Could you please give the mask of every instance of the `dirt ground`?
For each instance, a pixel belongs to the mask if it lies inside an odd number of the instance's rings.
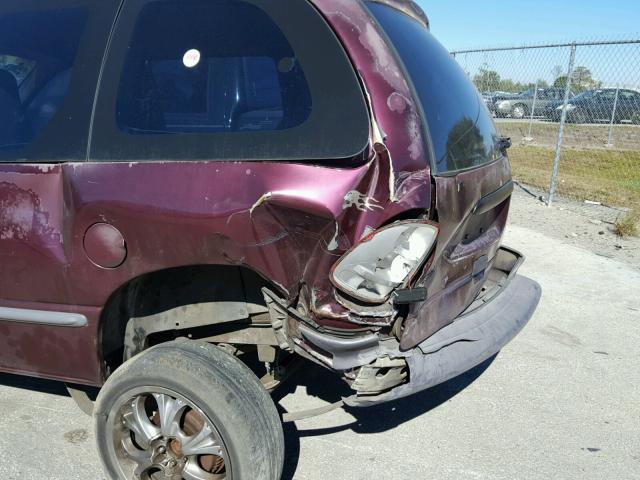
[[[624,210],[558,197],[550,208],[540,199],[545,197],[545,192],[532,187],[518,184],[515,190],[509,220],[510,224],[531,229],[570,245],[581,247],[600,256],[627,263],[640,269],[640,237],[619,238],[613,231],[613,225],[618,217],[625,214]]]

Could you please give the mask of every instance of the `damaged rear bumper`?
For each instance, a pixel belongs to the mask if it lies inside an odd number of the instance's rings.
[[[533,314],[541,296],[540,286],[534,281],[515,273],[525,259],[517,252],[502,246],[493,262],[483,290],[465,312],[453,322],[410,350],[402,350],[397,339],[377,332],[351,337],[341,337],[316,329],[295,311],[277,303],[273,295],[266,296],[274,315],[279,318],[274,327],[280,336],[281,345],[325,366],[341,372],[356,394],[343,400],[350,406],[369,406],[405,397],[445,382],[469,370],[495,355],[521,331]]]
[[[344,400],[349,406],[369,406],[405,397],[440,384],[458,376],[494,356],[521,331],[532,316],[541,296],[541,288],[536,282],[523,276],[517,275],[517,271],[524,261],[524,257],[518,252],[502,247],[497,254],[483,291],[462,315],[411,350],[405,351],[397,350],[389,355],[389,359],[403,358],[406,364],[407,379],[388,390],[378,393],[368,384],[369,392],[356,389],[355,395]],[[371,372],[390,374],[391,369],[379,370],[374,365],[362,367],[359,377],[365,370],[364,379],[371,377]],[[355,388],[359,385],[356,377]]]
[[[344,400],[349,406],[369,406],[405,397],[445,382],[469,370],[495,355],[521,331],[533,314],[541,295],[540,286],[534,281],[522,276],[514,275],[498,294],[489,302],[469,313],[462,316],[404,355],[408,371],[408,381],[386,392],[376,395],[365,395],[357,394]],[[404,353],[398,351],[395,355],[402,356]]]

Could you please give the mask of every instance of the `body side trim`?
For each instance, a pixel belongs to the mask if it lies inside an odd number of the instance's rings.
[[[16,308],[0,307],[0,321],[8,321],[22,323],[46,325],[64,327],[84,327],[88,325],[88,321],[85,315],[75,313],[46,311],[44,310],[20,309]]]

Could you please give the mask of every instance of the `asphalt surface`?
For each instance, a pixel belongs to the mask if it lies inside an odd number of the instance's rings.
[[[506,243],[524,252],[529,257],[520,272],[536,279],[543,287],[543,300],[527,328],[493,360],[452,381],[411,398],[366,410],[338,411],[286,427],[287,455],[285,479],[608,479],[640,479],[640,293],[640,270],[524,228],[513,226],[509,229]],[[0,479],[94,480],[103,478],[95,450],[91,419],[81,414],[59,384],[0,374]],[[313,368],[300,377],[301,385],[281,402],[288,411],[311,407],[335,400],[343,392],[341,384],[321,369]]]

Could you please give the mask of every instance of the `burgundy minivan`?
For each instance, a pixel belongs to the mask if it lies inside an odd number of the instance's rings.
[[[410,0],[4,0],[0,5],[0,367],[2,371],[67,382],[73,397],[95,416],[98,450],[109,479],[279,479],[284,457],[282,419],[269,395],[302,358],[331,369],[349,385],[353,393],[342,401],[349,406],[367,406],[403,397],[446,381],[492,357],[523,328],[537,305],[541,290],[536,283],[515,273],[524,258],[501,244],[513,187],[507,155],[508,139],[500,138],[484,105],[467,76],[430,33],[427,16]],[[95,406],[78,385],[101,387]],[[293,412],[285,421],[320,412]]]

